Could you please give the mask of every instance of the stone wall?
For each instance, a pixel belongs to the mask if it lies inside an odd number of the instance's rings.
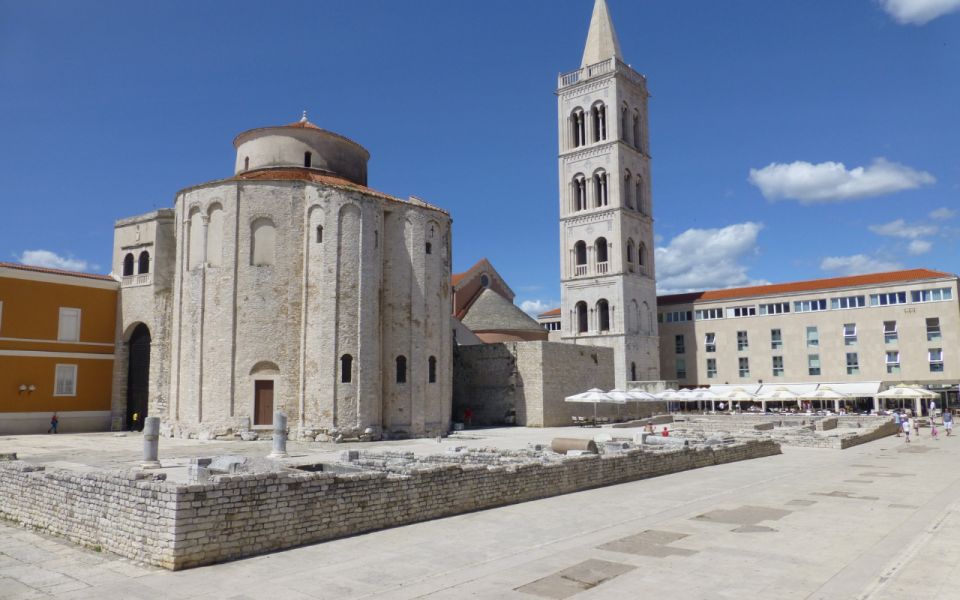
[[[184,569],[385,528],[709,466],[779,454],[780,446],[771,440],[755,440],[722,447],[648,452],[638,448],[619,455],[572,457],[559,462],[498,466],[478,464],[438,465],[404,474],[378,472],[338,473],[296,471],[216,476],[207,484],[179,485],[155,479],[141,480],[119,474],[79,473],[28,466],[19,462],[0,462],[0,517],[90,546],[170,569]]]

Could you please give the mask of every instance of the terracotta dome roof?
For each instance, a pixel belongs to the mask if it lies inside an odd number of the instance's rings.
[[[299,128],[309,128],[311,129],[322,130],[322,128],[318,126],[307,120],[301,120],[296,122],[285,125],[282,127]]]

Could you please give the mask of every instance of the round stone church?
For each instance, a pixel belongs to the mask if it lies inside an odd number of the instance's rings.
[[[417,199],[402,200],[367,188],[368,152],[356,142],[311,124],[304,116],[298,123],[248,130],[235,137],[235,175],[178,191],[173,208],[117,222],[114,249],[114,269],[122,273],[120,338],[128,355],[116,361],[114,409],[134,425],[148,414],[162,417],[165,431],[171,435],[209,437],[271,428],[275,409],[287,413],[292,436],[301,439],[343,436],[367,439],[436,435],[448,431],[450,423],[452,343],[450,325],[451,220],[448,213]],[[134,336],[149,336],[148,357],[132,355],[138,346],[128,342]]]

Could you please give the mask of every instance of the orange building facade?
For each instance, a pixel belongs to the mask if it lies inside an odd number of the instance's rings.
[[[0,434],[21,433],[41,433],[49,430],[52,413],[57,412],[60,432],[105,431],[110,429],[117,303],[119,284],[110,276],[83,274],[0,262]]]

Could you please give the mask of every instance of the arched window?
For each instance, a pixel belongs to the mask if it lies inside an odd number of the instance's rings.
[[[642,150],[642,141],[640,127],[640,118],[639,111],[635,110],[633,114],[633,146],[638,150]]]
[[[608,194],[607,196],[608,180],[606,171],[600,170],[594,174],[595,207],[599,208],[608,205]]]
[[[575,271],[575,275],[587,275],[587,247],[584,241],[577,241],[574,246]]]
[[[626,143],[628,142],[629,123],[628,108],[627,104],[623,103],[621,115],[620,128],[620,139]]]
[[[610,322],[609,305],[607,300],[602,299],[597,302],[596,308],[598,317],[598,327],[600,331],[609,331],[610,327]]]
[[[207,238],[206,243],[206,263],[212,267],[220,267],[222,264],[223,210],[220,204],[214,204],[209,210]]]
[[[637,381],[636,370],[636,364],[635,362],[631,362],[631,381]]]
[[[436,383],[436,368],[437,362],[436,357],[430,356],[428,360],[428,383]]]
[[[427,254],[431,254],[432,252],[432,244],[429,242],[428,241],[425,245],[425,253]]]
[[[578,108],[571,113],[570,121],[571,129],[571,140],[574,148],[582,146],[586,144],[586,134],[584,113],[582,109]]]
[[[200,266],[203,262],[204,246],[203,218],[200,212],[199,208],[193,208],[189,214],[188,237],[188,269],[192,270]]]
[[[316,243],[322,243],[323,241],[323,226],[319,224],[316,228]]]
[[[641,241],[638,247],[638,264],[642,267],[646,265],[647,261],[647,252],[645,244]]]
[[[401,384],[406,383],[407,377],[407,362],[405,356],[401,355],[396,358],[396,383]]]
[[[588,330],[588,315],[587,306],[585,302],[582,301],[577,303],[575,307],[577,328],[577,333],[586,333]]]
[[[635,247],[634,241],[632,239],[628,239],[626,247],[626,260],[628,264],[631,271],[633,270]]]
[[[304,167],[310,168],[312,165],[312,153],[308,151],[304,153]]]
[[[249,170],[249,157],[245,157],[244,162],[244,170]]]
[[[275,228],[273,222],[267,218],[258,218],[251,224],[251,265],[256,266],[269,266],[274,264],[275,244]]]
[[[639,173],[636,177],[635,188],[635,195],[636,207],[642,214],[647,215],[643,190],[643,180]]]
[[[138,261],[138,268],[137,270],[138,274],[146,274],[150,272],[150,256],[148,251],[143,251],[139,254]]]
[[[606,113],[605,106],[603,103],[599,103],[594,105],[591,111],[593,122],[593,141],[596,142],[602,141],[607,139],[606,120]]]
[[[481,286],[485,288],[489,287],[490,282],[489,277],[486,273],[482,273],[480,279]]]
[[[641,327],[640,312],[637,302],[634,298],[630,303],[629,307],[629,311],[625,311],[624,316],[627,323],[628,332],[635,334],[640,332]]]
[[[122,273],[123,276],[130,276],[134,275],[134,265],[135,261],[134,257],[132,253],[128,253],[124,258],[123,262]]]
[[[581,174],[576,174],[572,182],[572,189],[574,202],[573,207],[575,211],[587,210],[587,193],[585,177]]]
[[[341,364],[341,383],[350,383],[352,380],[352,365],[353,357],[349,354],[343,354],[340,360]]]
[[[632,190],[632,178],[631,174],[629,170],[627,170],[624,175],[623,194],[623,198],[625,206],[629,208],[633,208],[633,200],[631,192]]]
[[[608,260],[608,244],[607,240],[603,237],[596,239],[595,246],[595,254],[597,263],[606,263]]]

